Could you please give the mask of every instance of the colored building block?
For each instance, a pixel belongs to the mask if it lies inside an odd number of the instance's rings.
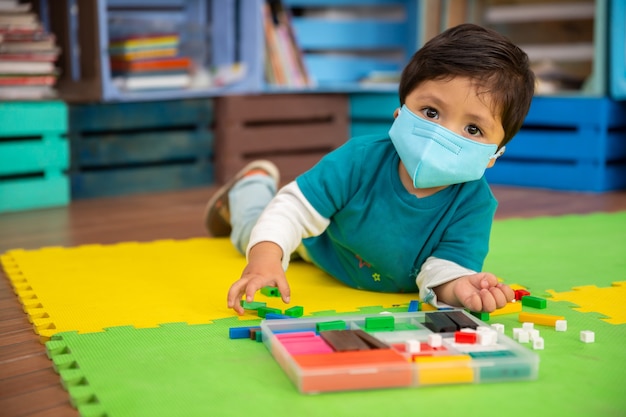
[[[471,314],[476,317],[480,320],[484,321],[488,321],[490,318],[490,313],[486,312],[476,312],[470,311],[470,315]]]
[[[471,365],[471,356],[467,355],[451,355],[449,356],[426,356],[416,357],[414,360],[418,368],[417,377],[417,381],[419,385],[432,385],[456,383],[466,383],[473,382],[474,378],[474,371]]]
[[[365,327],[366,331],[389,331],[394,330],[395,324],[395,320],[393,316],[389,315],[381,315],[374,317],[369,317],[365,318]]]
[[[523,289],[517,289],[514,291],[515,295],[515,299],[516,301],[520,301],[522,298],[522,297],[531,295],[532,294],[528,291]]]
[[[562,332],[567,331],[567,320],[557,320],[555,324],[555,330],[558,331]]]
[[[325,342],[333,348],[333,350],[339,352],[350,351],[369,350],[370,346],[351,330],[329,330],[327,331],[320,332],[320,335]]]
[[[532,296],[523,296],[521,300],[524,307],[525,306],[526,306],[539,309],[545,309],[547,306],[547,300],[543,298]]]
[[[456,324],[458,329],[476,329],[479,325],[473,320],[462,312],[460,311],[451,311],[446,313],[446,316],[450,319]]]
[[[388,349],[389,347],[387,344],[374,337],[368,333],[360,329],[357,329],[352,332],[359,337],[367,344],[373,349]]]
[[[282,312],[280,309],[272,308],[265,306],[258,309],[257,308],[257,313],[259,317],[265,318],[266,314],[269,313],[282,314]]]
[[[477,341],[477,333],[475,332],[461,331],[456,331],[454,334],[454,339],[456,343],[467,344],[475,344]]]
[[[518,317],[519,322],[526,323],[533,323],[538,325],[551,326],[556,326],[557,321],[561,320],[565,320],[564,316],[553,315],[539,314],[535,313],[521,312]]]
[[[250,338],[250,333],[252,329],[261,329],[257,326],[249,326],[247,327],[233,327],[229,328],[229,338],[231,339],[235,339]]]
[[[277,287],[265,286],[261,288],[260,292],[264,295],[270,297],[280,297],[281,295]]]
[[[301,306],[294,306],[290,308],[289,308],[284,311],[284,314],[292,317],[295,318],[301,317],[303,314],[303,307]]]
[[[416,312],[420,310],[420,304],[419,300],[411,300],[408,307],[408,312]]]
[[[594,343],[595,341],[595,333],[592,331],[586,330],[584,330],[580,332],[580,340],[585,343]]]
[[[293,317],[287,315],[274,313],[269,312],[265,314],[265,319],[269,320],[284,319],[290,319]]]
[[[342,330],[346,329],[346,322],[342,320],[336,320],[332,321],[322,322],[316,323],[316,330],[318,333],[323,331],[332,330]]]
[[[423,324],[432,331],[436,333],[440,333],[453,332],[459,329],[456,323],[451,320],[445,312],[434,312],[426,315],[426,322]]]
[[[262,307],[263,307],[267,306],[265,302],[247,302],[244,300],[240,300],[240,305],[246,310],[257,310]]]

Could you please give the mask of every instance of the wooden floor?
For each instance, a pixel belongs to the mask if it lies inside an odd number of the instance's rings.
[[[105,244],[127,241],[149,241],[159,239],[180,239],[203,236],[202,215],[205,202],[215,189],[205,188],[185,191],[73,202],[69,207],[4,214],[0,214],[0,253],[16,248],[35,249],[46,246],[71,246],[96,243]],[[69,397],[60,384],[58,375],[54,372],[45,352],[4,275],[0,271],[0,415],[4,417],[29,416],[47,417],[79,415],[69,403]],[[496,217],[500,219],[506,218],[621,211],[626,209],[626,191],[600,194],[570,193],[507,187],[492,187],[500,203]]]

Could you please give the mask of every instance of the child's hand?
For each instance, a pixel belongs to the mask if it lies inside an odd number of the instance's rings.
[[[507,303],[515,298],[514,291],[506,285],[498,282],[497,278],[491,273],[482,272],[476,274],[464,276],[434,288],[435,293],[441,302],[455,306],[461,306],[472,311],[477,311],[492,312],[498,308],[504,307]]]
[[[289,303],[290,299],[290,289],[283,270],[281,261],[282,257],[282,251],[280,247],[273,243],[269,242],[261,242],[253,247],[250,251],[248,263],[243,272],[241,278],[232,285],[228,293],[228,307],[233,309],[240,315],[244,314],[244,309],[240,304],[240,300],[244,294],[247,302],[252,302],[256,292],[265,286],[276,286],[280,292],[283,302]]]

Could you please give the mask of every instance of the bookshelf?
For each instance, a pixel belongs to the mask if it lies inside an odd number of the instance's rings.
[[[57,33],[63,52],[60,61],[62,75],[58,82],[62,98],[71,103],[101,101],[141,101],[209,97],[234,93],[257,92],[262,89],[262,57],[263,47],[261,13],[261,0],[39,0],[42,9],[49,13],[51,30]],[[160,73],[120,70],[120,61],[134,62],[133,57],[153,52],[155,60],[177,57],[188,61],[187,65],[182,64],[175,70],[161,68]],[[169,35],[169,44],[162,36]],[[160,43],[154,40],[159,37],[163,39]]]

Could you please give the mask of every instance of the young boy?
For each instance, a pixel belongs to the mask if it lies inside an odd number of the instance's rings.
[[[489,272],[480,272],[487,254],[491,226],[497,203],[483,175],[486,168],[492,166],[521,126],[529,108],[534,91],[534,77],[525,53],[498,33],[472,24],[463,24],[438,35],[417,51],[402,73],[399,90],[401,108],[394,112],[395,120],[388,135],[373,135],[354,138],[321,159],[318,164],[284,187],[275,195],[279,177],[277,169],[269,161],[257,161],[248,165],[214,195],[207,205],[206,221],[209,232],[216,237],[230,234],[234,246],[247,255],[247,266],[228,292],[228,306],[242,315],[241,298],[252,301],[256,291],[265,286],[277,286],[285,303],[290,301],[290,289],[284,273],[294,252],[349,286],[359,289],[383,292],[419,292],[421,300],[437,305],[448,305],[489,312],[502,307],[515,297],[513,291]]]

